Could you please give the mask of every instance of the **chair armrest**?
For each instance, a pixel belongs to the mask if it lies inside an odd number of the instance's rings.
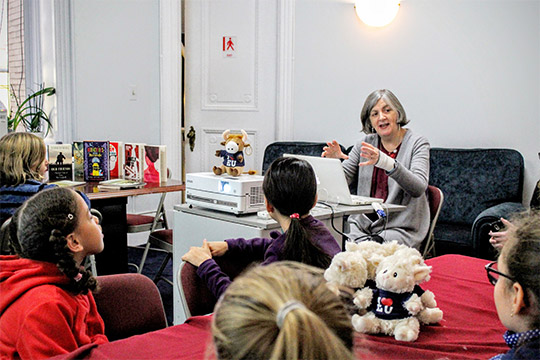
[[[479,214],[475,219],[473,223],[471,237],[472,235],[472,245],[477,257],[485,258],[489,259],[493,257],[494,253],[491,245],[489,242],[489,238],[490,224],[502,217],[506,218],[510,217],[513,213],[519,212],[525,210],[525,208],[521,203],[511,202],[505,202],[486,209]]]

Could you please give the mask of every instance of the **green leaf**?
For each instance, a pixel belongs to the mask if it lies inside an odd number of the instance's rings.
[[[43,110],[44,96],[51,96],[55,94],[55,87],[50,87],[44,88],[42,83],[39,90],[29,95],[25,100],[20,103],[13,91],[12,95],[14,98],[17,105],[17,109],[14,113],[14,115],[12,110],[8,119],[8,128],[14,130],[22,123],[27,131],[40,131],[43,122],[47,125],[47,130],[45,135],[47,135],[52,127],[50,120],[46,112]]]

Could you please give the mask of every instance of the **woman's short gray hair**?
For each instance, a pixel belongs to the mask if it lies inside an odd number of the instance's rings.
[[[371,111],[380,99],[382,99],[394,110],[398,112],[397,125],[403,126],[409,123],[409,120],[407,118],[406,113],[402,105],[396,96],[389,90],[384,89],[373,91],[366,99],[362,109],[361,114],[362,131],[367,134],[376,133],[375,129],[371,126],[370,115]]]

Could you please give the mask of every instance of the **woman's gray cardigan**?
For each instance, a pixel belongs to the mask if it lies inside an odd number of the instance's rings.
[[[401,212],[395,212],[388,214],[388,222],[385,230],[379,235],[388,241],[395,240],[399,242],[418,249],[427,234],[430,225],[429,208],[426,193],[429,176],[429,162],[430,146],[428,140],[422,136],[416,135],[409,129],[407,129],[396,159],[396,167],[388,173],[388,195],[386,203],[404,205],[408,208]],[[373,171],[373,166],[358,166],[358,163],[367,161],[360,157],[362,141],[372,144],[378,148],[380,138],[375,134],[371,134],[355,144],[349,155],[349,159],[345,160],[342,165],[349,184],[357,177],[358,178],[357,191],[358,195],[370,196]],[[362,215],[351,215],[348,220],[350,228],[350,238],[354,239],[368,233],[367,228],[372,222]],[[384,228],[382,223],[371,230],[373,234]]]

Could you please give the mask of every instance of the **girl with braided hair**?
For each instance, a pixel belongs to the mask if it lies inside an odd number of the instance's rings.
[[[103,249],[103,235],[97,218],[91,214],[88,205],[80,194],[70,189],[55,187],[40,192],[26,201],[14,214],[8,227],[9,241],[16,255],[0,256],[0,341],[0,354],[9,358],[46,358],[72,351],[83,345],[90,343],[100,344],[108,341],[104,333],[104,323],[97,310],[92,293],[97,287],[97,283],[92,274],[81,266],[87,255],[100,253]]]
[[[211,257],[216,256],[221,256],[228,253],[256,260],[262,260],[262,265],[266,265],[276,261],[285,260],[295,261],[325,269],[329,266],[334,255],[341,251],[337,242],[324,224],[310,215],[310,211],[315,205],[317,201],[317,187],[315,173],[311,166],[306,161],[292,157],[282,157],[275,160],[268,169],[263,181],[263,190],[265,198],[266,208],[270,216],[280,224],[283,234],[275,231],[270,233],[271,238],[258,238],[248,239],[240,238],[214,242],[203,241],[203,247],[192,247],[181,259],[198,267],[197,273],[206,283],[208,287],[218,299],[231,282],[230,278],[222,272],[219,266]]]

